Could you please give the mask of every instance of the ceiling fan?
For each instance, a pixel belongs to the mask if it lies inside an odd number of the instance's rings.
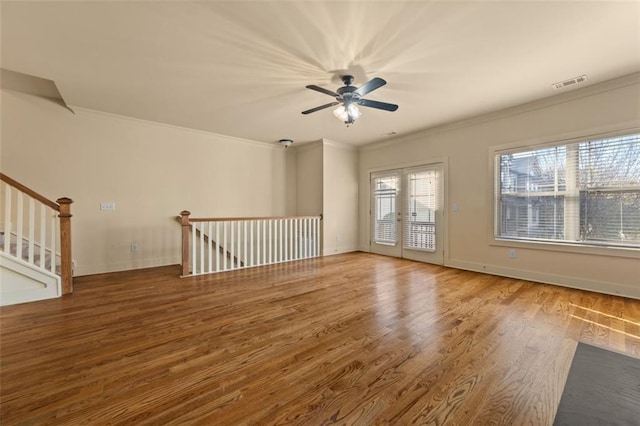
[[[340,106],[334,112],[335,116],[348,125],[353,124],[360,115],[357,105],[389,111],[397,111],[398,105],[365,99],[362,97],[367,94],[381,87],[387,83],[384,79],[376,77],[364,84],[358,88],[351,85],[355,78],[351,75],[343,75],[341,78],[344,86],[339,88],[334,92],[316,85],[307,85],[306,88],[335,97],[335,101],[302,112],[302,114],[309,114],[327,108],[338,105]]]

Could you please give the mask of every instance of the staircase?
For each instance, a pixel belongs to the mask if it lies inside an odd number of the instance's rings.
[[[52,298],[71,293],[73,289],[70,232],[70,206],[72,200],[62,197],[54,203],[31,189],[0,173],[0,242],[0,305],[8,305]]]
[[[50,249],[45,248],[44,253],[44,257],[41,256],[40,251],[40,247],[38,243],[35,243],[35,247],[36,251],[34,255],[33,263],[39,267],[39,268],[51,271],[52,267],[52,253]],[[21,259],[28,259],[29,253],[29,241],[23,238],[22,247],[20,253],[17,252],[18,243],[14,242],[10,243],[8,250],[8,256]],[[56,257],[52,273],[55,272],[55,274],[60,275],[60,255],[56,253]],[[5,236],[4,232],[0,231],[0,251],[5,253]],[[16,235],[12,233],[11,240],[15,242]]]

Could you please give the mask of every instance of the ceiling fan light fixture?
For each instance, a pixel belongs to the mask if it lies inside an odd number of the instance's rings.
[[[346,124],[352,124],[360,117],[361,113],[356,104],[351,103],[346,106],[345,105],[341,105],[333,111],[335,116]]]

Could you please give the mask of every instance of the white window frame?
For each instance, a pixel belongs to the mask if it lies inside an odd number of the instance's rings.
[[[589,254],[640,259],[640,248],[634,247],[598,245],[593,245],[586,243],[576,243],[560,240],[538,240],[518,239],[498,236],[498,231],[500,216],[500,198],[496,190],[500,183],[500,165],[498,159],[500,155],[521,151],[533,150],[571,144],[593,140],[612,138],[636,133],[640,133],[640,128],[633,125],[623,130],[608,130],[564,138],[541,140],[533,140],[492,147],[489,151],[489,162],[492,183],[490,196],[493,208],[491,221],[492,225],[489,245],[516,248]]]

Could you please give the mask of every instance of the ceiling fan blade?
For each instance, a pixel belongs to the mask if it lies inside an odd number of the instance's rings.
[[[307,85],[306,88],[320,92],[334,97],[338,97],[340,96],[339,94],[329,90],[316,85]]]
[[[395,111],[398,109],[398,105],[387,103],[370,100],[364,99],[359,99],[357,103],[362,106],[378,109],[389,111]]]
[[[310,109],[302,112],[302,114],[308,114],[327,108],[334,106],[339,104],[341,102],[332,102],[327,104]]]
[[[358,95],[363,96],[382,86],[386,84],[386,82],[384,79],[376,77],[364,84],[355,91]]]

